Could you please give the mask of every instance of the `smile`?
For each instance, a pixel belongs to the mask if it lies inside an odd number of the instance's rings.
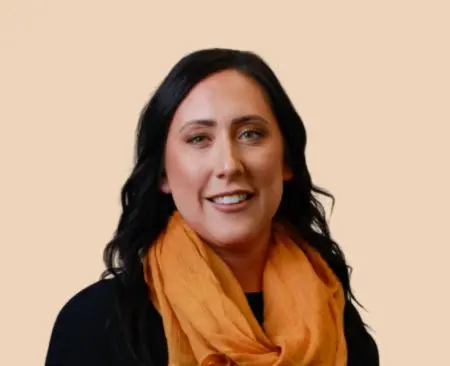
[[[209,200],[217,204],[229,205],[238,204],[242,202],[246,201],[251,198],[251,194],[247,193],[239,193],[241,194],[236,194],[220,196],[214,197]]]

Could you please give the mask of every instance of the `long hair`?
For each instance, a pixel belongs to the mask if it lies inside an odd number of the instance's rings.
[[[119,278],[120,292],[117,309],[125,338],[136,359],[144,365],[151,365],[147,344],[151,343],[148,334],[145,318],[149,305],[148,292],[143,276],[142,260],[149,248],[164,228],[175,207],[171,196],[160,192],[160,183],[164,173],[164,150],[169,127],[175,111],[194,86],[209,75],[228,69],[233,69],[255,80],[262,88],[277,120],[284,140],[285,159],[294,177],[284,184],[283,196],[276,214],[295,228],[297,233],[318,250],[342,283],[347,303],[345,314],[345,330],[350,351],[352,346],[349,336],[366,334],[365,325],[353,304],[356,300],[352,292],[349,279],[350,269],[339,246],[331,237],[323,206],[317,197],[326,196],[334,201],[334,197],[327,191],[313,184],[307,165],[305,153],[307,138],[303,122],[275,74],[261,57],[252,52],[229,49],[213,48],[192,52],[181,59],[169,72],[142,111],[138,124],[134,168],[122,188],[121,195],[122,211],[115,234],[104,250],[105,271],[101,277],[115,276]]]

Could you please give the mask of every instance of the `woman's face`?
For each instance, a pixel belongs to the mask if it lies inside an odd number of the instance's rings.
[[[283,140],[276,120],[259,85],[252,79],[232,70],[227,70],[213,75],[197,84],[180,105],[175,114],[168,133],[165,155],[165,166],[166,176],[163,181],[161,187],[164,192],[172,194],[176,207],[187,222],[204,240],[216,246],[230,248],[234,246],[238,249],[268,237],[272,219],[278,208],[282,197],[283,181],[290,178],[292,172],[284,165],[283,150]]]

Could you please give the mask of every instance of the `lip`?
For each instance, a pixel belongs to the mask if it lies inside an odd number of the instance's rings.
[[[248,199],[239,203],[233,204],[223,204],[217,203],[211,200],[207,199],[207,202],[211,204],[213,208],[221,212],[226,213],[236,213],[244,210],[251,204],[253,199],[254,199],[254,195],[252,194]]]
[[[237,190],[229,191],[211,195],[206,197],[207,200],[211,200],[215,198],[224,196],[240,194],[246,194],[250,196],[253,196],[254,194],[255,193],[250,190],[240,189]]]
[[[244,210],[251,204],[253,199],[255,195],[253,191],[240,189],[237,190],[226,192],[209,196],[206,198],[207,202],[211,204],[213,208],[221,212],[226,213],[234,213],[239,212]],[[237,194],[245,194],[250,195],[248,199],[239,203],[233,204],[225,204],[217,203],[213,201],[214,198],[223,196],[228,195],[234,195]]]

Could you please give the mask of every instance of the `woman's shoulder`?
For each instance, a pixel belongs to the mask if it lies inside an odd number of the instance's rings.
[[[46,357],[46,366],[59,365],[77,365],[82,364],[87,366],[97,364],[105,364],[115,365],[117,360],[111,359],[114,355],[113,349],[119,349],[123,347],[121,340],[115,308],[118,278],[112,279],[102,279],[88,285],[73,295],[62,307],[57,315],[54,323]]]
[[[115,300],[117,292],[117,279],[102,279],[88,285],[77,292],[65,303],[58,313],[55,324],[60,326],[62,325],[69,326],[73,329],[85,327],[94,328],[98,326],[103,328],[111,315],[113,314]]]
[[[117,286],[118,278],[108,278],[106,279],[101,279],[86,286],[74,294],[62,307],[58,316],[63,316],[67,313],[77,313],[86,311],[91,312],[102,312],[109,309],[113,306],[112,302],[116,298],[117,292]]]

